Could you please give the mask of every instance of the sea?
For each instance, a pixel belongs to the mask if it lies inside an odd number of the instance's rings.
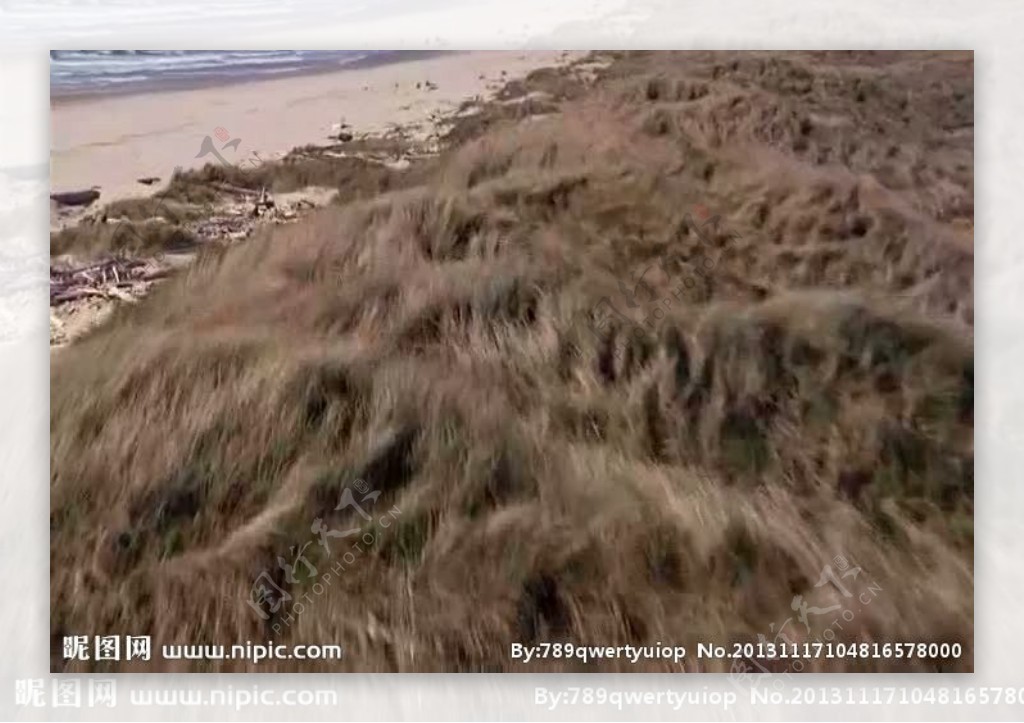
[[[342,50],[265,50],[261,51],[217,50],[190,51],[124,50],[50,50],[50,88],[51,98],[102,93],[127,93],[162,88],[184,88],[235,80],[249,80],[337,68],[347,65],[384,61],[390,51]]]

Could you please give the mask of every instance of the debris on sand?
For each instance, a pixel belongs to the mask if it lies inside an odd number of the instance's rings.
[[[100,197],[100,193],[96,186],[87,190],[54,193],[50,195],[50,199],[60,206],[89,206]]]
[[[313,187],[274,196],[264,188],[258,192],[224,183],[210,184],[230,199],[218,205],[215,211],[204,217],[177,226],[160,216],[149,217],[141,227],[126,218],[107,218],[105,213],[82,220],[83,224],[99,228],[117,224],[124,234],[144,234],[151,225],[157,229],[178,229],[189,242],[182,248],[164,246],[160,252],[146,257],[128,255],[122,250],[112,249],[86,262],[69,255],[56,257],[50,269],[50,346],[63,346],[102,322],[119,303],[137,301],[149,293],[154,284],[169,276],[178,268],[190,265],[200,245],[236,243],[249,237],[258,226],[293,222],[312,209],[329,203],[334,194],[332,189]]]
[[[112,257],[99,262],[77,267],[71,266],[52,266],[50,272],[50,305],[54,306],[86,297],[127,298],[126,289],[134,289],[167,275],[167,269],[158,267],[152,260],[135,259],[124,257]]]

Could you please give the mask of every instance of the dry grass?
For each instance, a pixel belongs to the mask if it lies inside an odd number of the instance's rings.
[[[129,221],[107,224],[77,225],[51,233],[50,255],[79,254],[94,256],[129,254],[143,255],[191,247],[195,242],[193,236],[182,227],[156,220],[139,222]]]
[[[966,656],[958,661],[817,661],[806,670],[971,670],[973,663],[973,254],[972,61],[971,54],[617,53],[592,88],[542,73],[524,81],[560,88],[543,118],[465,118],[452,129],[450,150],[397,190],[361,176],[350,187],[375,191],[225,251],[209,250],[189,271],[54,358],[51,373],[51,615],[55,670],[109,670],[108,664],[64,663],[59,652],[63,634],[150,634],[155,644],[338,643],[347,651],[341,663],[159,662],[167,670],[499,671],[528,669],[509,658],[510,644],[566,640],[585,645],[680,643],[692,650],[686,669],[729,670],[730,661],[696,662],[695,643],[772,640],[783,622],[789,641],[817,640],[839,613],[796,621],[793,596],[822,607],[846,601],[833,586],[815,587],[824,566],[842,554],[863,572],[843,581],[859,593],[880,587],[837,640],[962,642]],[[286,607],[263,622],[244,602],[264,569],[304,610]],[[665,661],[578,663],[548,660],[531,670],[673,670]],[[379,494],[372,524],[336,504],[360,479]],[[358,526],[370,541],[346,560],[357,538],[333,539],[330,557],[310,531],[316,518],[338,531]],[[275,561],[313,539],[305,554],[319,571],[288,582]],[[721,217],[717,229],[696,227],[706,210]],[[195,201],[172,182],[168,199]],[[154,666],[121,662],[118,670],[154,670]]]

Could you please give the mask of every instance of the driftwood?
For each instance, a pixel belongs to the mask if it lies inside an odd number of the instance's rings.
[[[107,297],[108,294],[103,290],[92,288],[79,288],[77,289],[69,290],[55,295],[51,295],[51,305],[53,305],[88,297]]]
[[[169,270],[162,267],[155,267],[142,260],[123,258],[112,258],[88,266],[69,268],[50,268],[50,304],[55,305],[88,297],[118,298],[124,300],[132,298],[130,294],[121,290],[142,283],[146,283],[163,278],[169,274]]]
[[[80,299],[94,297],[133,300],[142,294],[149,283],[167,277],[174,270],[167,265],[154,259],[147,260],[124,257],[114,257],[82,266],[52,266],[50,270],[50,305],[55,306]],[[200,242],[210,240],[239,240],[248,235],[261,218],[275,222],[290,220],[298,215],[298,210],[314,206],[312,202],[302,199],[280,207],[265,187],[258,190],[241,188],[227,183],[213,183],[213,187],[220,191],[241,197],[226,211],[230,215],[208,217],[190,227],[191,234]]]
[[[245,197],[257,196],[258,192],[253,189],[249,189],[237,186],[224,182],[214,182],[210,184],[213,188],[232,195],[237,195]]]
[[[94,189],[80,191],[64,192],[50,194],[50,199],[63,206],[87,206],[91,204],[99,198],[100,192]]]

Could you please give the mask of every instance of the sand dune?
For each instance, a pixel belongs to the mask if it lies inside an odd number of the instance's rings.
[[[187,240],[197,261],[53,356],[51,367],[51,668],[63,672],[245,671],[388,672],[741,672],[757,669],[749,657],[697,658],[698,643],[856,643],[855,657],[757,660],[774,671],[971,671],[974,654],[973,55],[965,52],[606,52],[583,64],[534,71],[446,125],[436,154],[403,137],[340,141],[250,169],[214,164],[177,175],[151,199],[116,202],[103,213],[127,217],[140,234],[127,243],[98,221],[51,235],[52,254],[152,254]],[[150,105],[150,132],[187,139],[181,123],[223,125],[247,140],[259,138],[264,103],[285,113],[316,142],[344,100],[353,125],[416,117],[414,81],[482,83],[478,55],[447,58],[449,80],[426,65],[373,69],[337,88],[321,76],[276,85],[199,91],[175,114],[166,97],[110,101]],[[151,635],[156,646],[253,642],[342,645],[343,660],[67,660],[59,643],[69,635]],[[331,187],[333,202],[293,222],[261,226],[243,240],[202,237],[191,224],[213,204],[311,187]],[[608,657],[515,659],[512,646],[562,642],[586,646],[686,646],[685,659]],[[937,652],[908,657],[858,652],[893,642],[933,643]],[[117,153],[79,140],[57,148]],[[147,144],[123,130],[123,145],[141,151]],[[223,106],[242,126],[215,119]]]

